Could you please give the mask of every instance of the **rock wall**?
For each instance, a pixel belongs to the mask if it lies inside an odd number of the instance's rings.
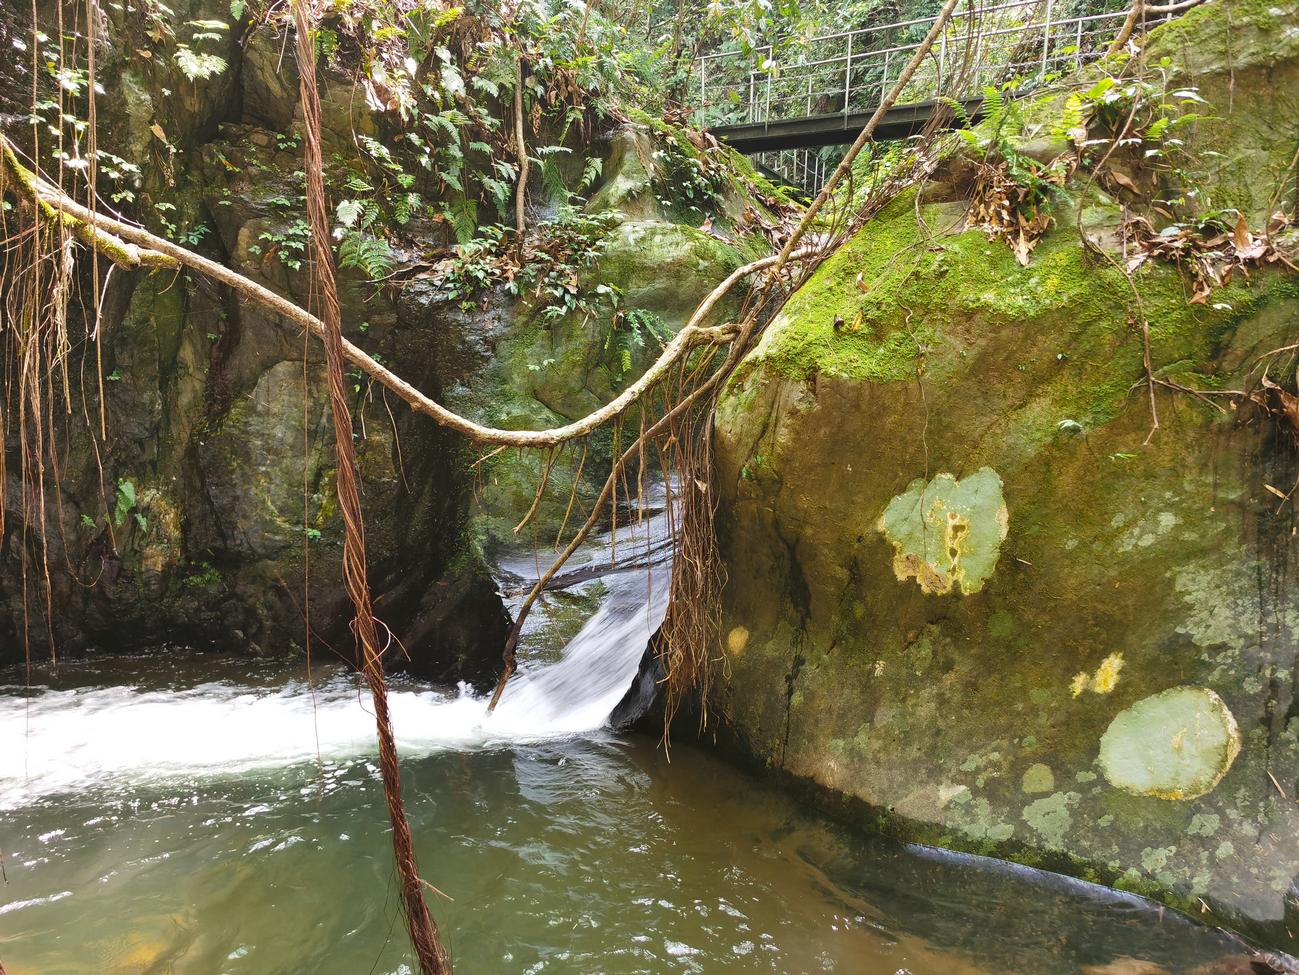
[[[1007,247],[963,226],[967,199],[950,179],[904,193],[830,259],[787,305],[727,391],[717,417],[721,532],[726,571],[723,674],[714,701],[724,739],[766,766],[810,785],[850,820],[926,843],[1016,859],[1142,892],[1293,949],[1299,932],[1299,582],[1289,566],[1298,527],[1288,495],[1299,474],[1293,435],[1256,411],[1216,408],[1217,399],[1159,389],[1157,433],[1143,383],[1141,336],[1128,319],[1128,283],[1112,265],[1085,256],[1077,227],[1112,248],[1121,207],[1080,182],[1056,204],[1055,225],[1022,268]],[[1222,121],[1196,127],[1193,144],[1230,150],[1204,159],[1203,185],[1230,192],[1255,223],[1279,192],[1299,134],[1272,110],[1299,91],[1299,6],[1212,0],[1149,41],[1148,64],[1169,55],[1174,84],[1197,83]],[[1148,264],[1137,273],[1159,376],[1189,386],[1235,390],[1257,378],[1259,355],[1292,342],[1299,327],[1299,288],[1294,277],[1261,271],[1191,305],[1189,285],[1172,266]],[[1273,364],[1273,379],[1293,381],[1293,362]]]
[[[341,524],[334,509],[333,443],[317,348],[268,313],[193,275],[116,273],[105,290],[103,364],[109,437],[96,451],[84,418],[74,415],[59,433],[64,454],[45,527],[54,611],[46,628],[37,531],[22,506],[15,430],[7,430],[7,506],[0,557],[0,662],[87,650],[138,650],[170,643],[256,653],[284,653],[304,641],[303,609],[324,652],[348,654],[350,609],[339,579]],[[306,269],[292,267],[292,241],[302,215],[297,80],[289,42],[272,28],[235,24],[218,49],[228,68],[206,80],[187,80],[149,32],[148,12],[104,8],[100,49],[99,146],[142,168],[134,199],[122,205],[158,232],[185,233],[200,251],[304,305],[311,297]],[[504,498],[499,523],[512,525],[530,503],[536,458],[496,461],[484,487],[465,442],[358,380],[353,402],[375,605],[410,657],[393,652],[393,662],[441,679],[490,679],[509,623],[481,551],[496,529],[472,530],[478,499]],[[607,367],[609,319],[574,316],[542,326],[530,301],[498,294],[467,309],[445,299],[418,273],[397,286],[375,287],[354,271],[340,275],[346,333],[423,391],[488,422],[531,426],[579,416],[639,374],[647,355],[613,375]],[[655,204],[646,167],[654,150],[645,132],[627,132],[577,152],[611,156],[595,204],[623,208],[602,262],[592,272],[677,328],[688,306],[741,260],[738,249],[663,213]],[[384,140],[394,135],[388,120],[369,109],[345,63],[336,58],[321,67],[325,154],[334,163],[355,159],[357,134]],[[447,225],[416,213],[403,231],[414,261],[453,242]],[[32,80],[22,71],[0,84],[0,108],[8,131],[21,134]],[[73,397],[98,412],[93,350],[77,347]],[[174,23],[230,17],[225,3],[190,0],[175,9]],[[22,41],[30,29],[19,10],[0,39]]]

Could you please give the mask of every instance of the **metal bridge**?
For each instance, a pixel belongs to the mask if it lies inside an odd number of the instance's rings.
[[[898,78],[937,18],[932,17],[832,33],[778,47],[769,45],[749,53],[737,51],[707,54],[697,59],[698,99],[695,122],[792,185],[814,193],[834,166],[818,148],[852,142]],[[877,140],[903,139],[921,132],[942,100],[960,100],[969,115],[977,115],[984,86],[1011,84],[1016,94],[1034,90],[1100,56],[1121,27],[1128,10],[1086,14],[1070,14],[1071,0],[1023,0],[968,9],[954,14],[928,56],[876,130]]]

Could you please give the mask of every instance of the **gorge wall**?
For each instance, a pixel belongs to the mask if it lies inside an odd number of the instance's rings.
[[[46,469],[47,520],[41,525],[24,502],[18,428],[6,429],[6,516],[0,547],[0,661],[175,645],[278,654],[303,645],[306,613],[319,653],[350,655],[350,608],[340,580],[341,522],[335,511],[333,445],[318,348],[266,311],[195,275],[114,271],[107,278],[102,304],[105,441],[96,445],[99,408],[96,348],[79,335],[71,352],[74,411],[57,419],[60,464]],[[311,298],[309,271],[301,259],[304,234],[298,89],[289,34],[246,16],[215,32],[209,20],[231,21],[227,4],[191,0],[164,14],[104,6],[98,33],[98,145],[127,195],[112,201],[156,231],[173,237],[305,306]],[[656,352],[652,342],[618,348],[611,311],[546,314],[536,296],[493,286],[452,291],[426,270],[458,240],[450,222],[431,214],[441,192],[435,174],[413,166],[378,204],[387,211],[407,189],[424,195],[394,234],[396,277],[373,284],[360,269],[340,275],[345,334],[425,393],[487,424],[539,428],[576,419],[634,379]],[[483,554],[512,539],[510,529],[530,503],[542,460],[505,454],[475,468],[470,446],[357,375],[353,405],[371,571],[378,614],[400,642],[391,662],[446,681],[492,679],[509,622]],[[656,130],[612,119],[584,142],[572,138],[566,168],[602,161],[584,204],[600,234],[580,285],[612,289],[666,334],[680,327],[695,304],[753,248],[739,233],[703,232],[656,188]],[[351,195],[342,177],[374,180],[375,156],[401,162],[413,143],[390,106],[375,102],[354,54],[321,59],[324,139],[334,204]],[[16,9],[0,38],[25,54],[0,86],[5,131],[30,150],[30,14]],[[195,23],[221,36],[207,47],[226,67],[204,78],[184,77],[172,50]],[[529,219],[545,220],[550,198],[534,165]],[[52,98],[55,59],[38,70],[38,97]],[[596,477],[609,446],[596,443],[586,476]],[[480,226],[500,216],[485,205],[476,214]],[[54,5],[43,5],[40,23],[56,23]]]
[[[956,155],[929,181],[888,204],[792,298],[729,388],[717,414],[721,539],[726,568],[723,671],[713,703],[725,739],[767,767],[811,785],[848,819],[909,839],[1048,867],[1159,897],[1204,918],[1226,920],[1293,950],[1299,930],[1299,581],[1290,567],[1297,527],[1289,497],[1299,475],[1293,431],[1252,407],[1226,408],[1230,399],[1157,388],[1158,431],[1154,433],[1130,288],[1121,268],[1133,255],[1118,231],[1133,198],[1104,193],[1080,170],[1054,199],[1053,225],[1022,267],[1005,243],[966,226],[971,192]],[[1212,107],[1187,135],[1199,190],[1260,226],[1282,196],[1292,200],[1299,102],[1299,6],[1214,0],[1153,34],[1140,58],[1172,88],[1194,85]],[[1191,282],[1170,264],[1149,261],[1133,273],[1150,326],[1154,375],[1189,388],[1252,389],[1267,362],[1276,382],[1293,380],[1294,357],[1260,358],[1293,342],[1299,329],[1299,288],[1293,275],[1260,269],[1191,304]],[[1030,113],[1020,148],[1040,155],[1049,138]],[[1084,251],[1080,232],[1111,253],[1111,262]]]

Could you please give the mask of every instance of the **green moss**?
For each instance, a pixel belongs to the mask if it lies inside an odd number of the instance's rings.
[[[1016,371],[1033,380],[1036,392],[1003,421],[1006,436],[1032,451],[1056,437],[1064,419],[1092,429],[1116,418],[1143,372],[1141,336],[1133,318],[1139,306],[1148,320],[1155,368],[1192,385],[1211,385],[1212,359],[1237,322],[1256,311],[1276,276],[1264,287],[1238,279],[1218,290],[1208,304],[1190,305],[1190,285],[1175,268],[1150,262],[1135,275],[1131,286],[1117,266],[1086,253],[1071,226],[1056,227],[1040,242],[1028,266],[1020,267],[1007,247],[976,230],[960,231],[943,207],[923,207],[920,213],[935,235],[927,237],[916,220],[914,195],[905,194],[886,208],[822,266],[788,303],[747,364],[799,381],[820,375],[872,383],[934,381],[973,372],[988,383],[1013,384]],[[1023,359],[972,366],[966,358],[980,343],[979,331],[992,328],[1022,330]]]

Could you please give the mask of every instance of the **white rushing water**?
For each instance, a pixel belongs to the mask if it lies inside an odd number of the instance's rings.
[[[103,786],[122,791],[150,781],[220,775],[361,757],[375,752],[374,723],[367,694],[354,676],[335,672],[313,687],[300,678],[270,689],[238,681],[218,681],[181,689],[151,690],[121,685],[78,690],[8,688],[0,697],[0,809],[15,808],[44,796]],[[393,689],[388,696],[400,752],[422,755],[440,749],[469,749],[584,735],[602,730],[636,676],[648,640],[661,623],[666,607],[671,555],[665,515],[661,509],[643,523],[618,530],[618,569],[610,567],[610,535],[597,539],[576,561],[586,577],[598,579],[604,590],[598,609],[565,648],[561,660],[545,664],[522,663],[493,714],[487,711],[488,698],[462,686],[458,693],[427,689]],[[521,558],[508,567],[518,587],[532,584]]]

